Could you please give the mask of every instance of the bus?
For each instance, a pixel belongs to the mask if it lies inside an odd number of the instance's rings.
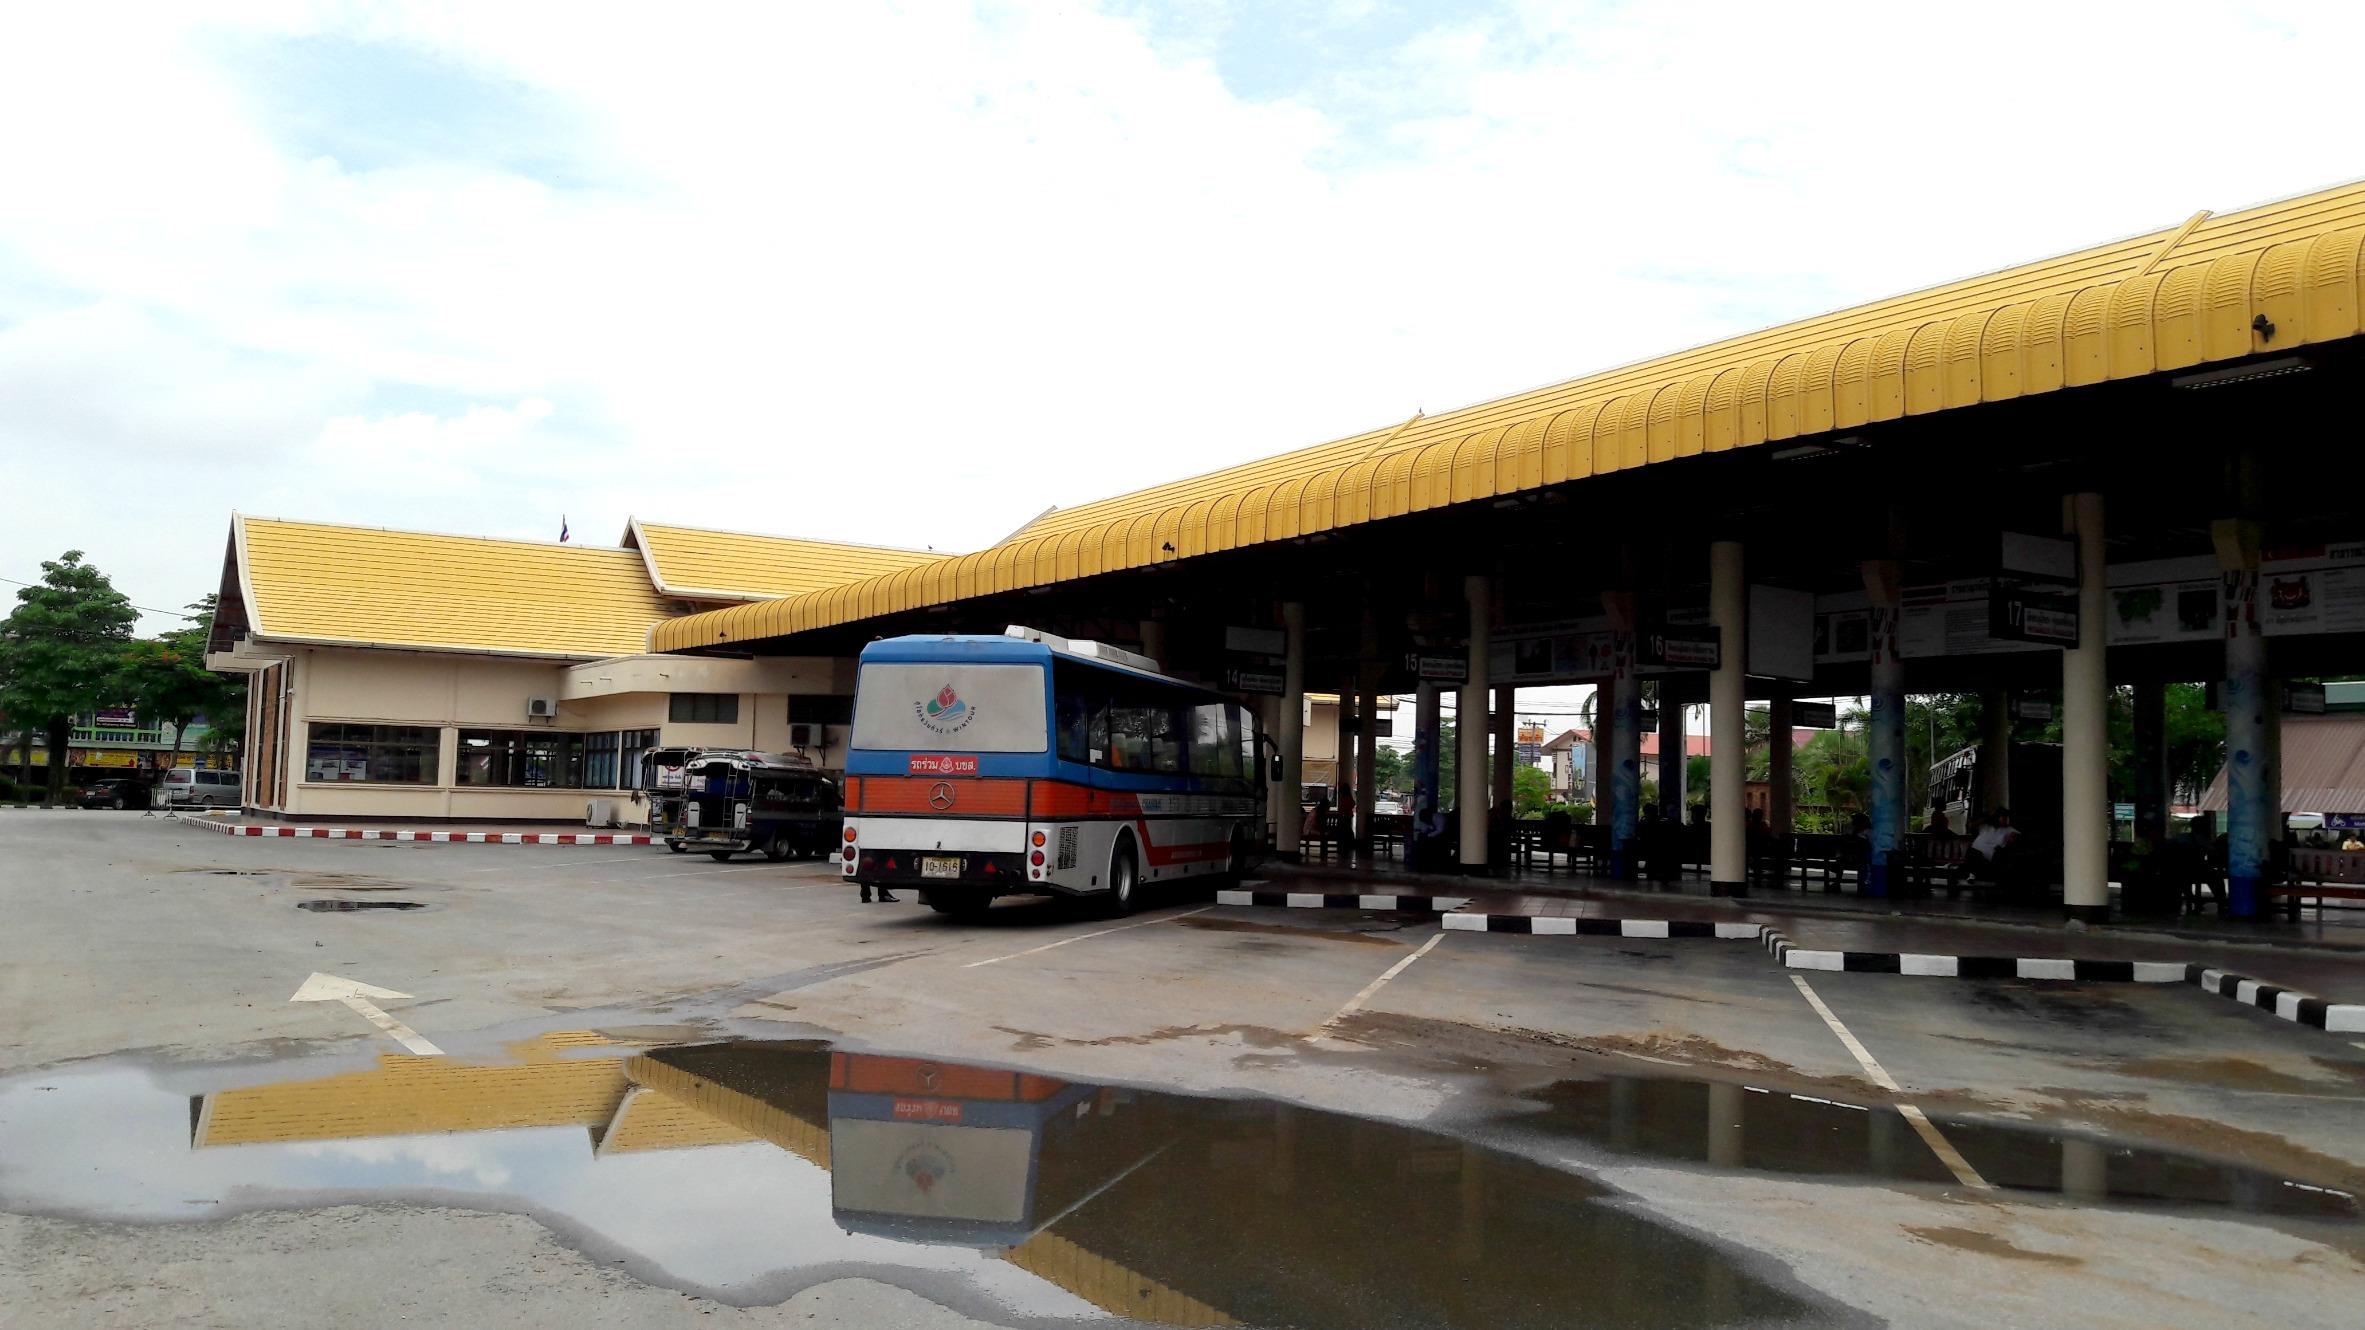
[[[860,655],[852,738],[846,764],[841,876],[867,886],[913,886],[938,913],[974,916],[1003,894],[1092,898],[1111,914],[1130,913],[1146,885],[1246,873],[1264,839],[1265,740],[1252,710],[1217,693],[1158,673],[1155,661],[1102,645],[1013,626],[1002,636],[905,636],[870,643]]]

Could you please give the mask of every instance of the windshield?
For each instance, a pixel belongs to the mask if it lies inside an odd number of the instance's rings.
[[[853,743],[858,750],[1041,753],[1047,748],[1044,670],[1037,664],[878,663],[862,666],[857,693]]]

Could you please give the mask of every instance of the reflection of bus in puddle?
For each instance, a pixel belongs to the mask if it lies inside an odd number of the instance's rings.
[[[998,1248],[1016,1247],[1154,1157],[1164,1147],[1141,1129],[1150,1111],[1122,1090],[1078,1085],[1027,1073],[872,1055],[832,1053],[828,1105],[834,1215],[847,1230],[913,1240]]]

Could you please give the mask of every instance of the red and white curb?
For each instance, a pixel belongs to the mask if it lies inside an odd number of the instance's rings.
[[[222,823],[191,819],[188,824],[232,836],[341,840],[363,840],[476,844],[622,846],[651,845],[657,839],[647,834],[611,833],[521,833],[434,831]]]

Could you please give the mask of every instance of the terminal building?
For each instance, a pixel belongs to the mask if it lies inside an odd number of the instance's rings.
[[[1412,694],[1416,742],[1433,747],[1446,690],[1460,717],[1457,787],[1432,792],[1462,869],[1499,867],[1494,809],[1508,808],[1516,687],[1591,683],[1605,690],[1592,784],[1617,872],[1630,872],[1641,788],[1641,682],[1657,682],[1660,751],[1687,752],[1683,704],[1705,704],[1711,735],[1711,886],[1745,893],[1745,708],[1771,707],[1771,822],[1785,831],[1793,698],[1867,696],[1872,720],[1868,894],[1894,887],[1907,825],[1903,699],[1908,692],[1981,692],[2005,718],[2015,692],[2060,699],[2059,777],[2015,821],[2052,854],[2062,906],[2078,918],[2108,914],[2109,698],[2133,690],[2138,834],[2164,834],[2168,797],[2159,740],[2166,683],[2217,683],[2228,725],[2229,912],[2258,913],[2273,829],[2282,679],[2353,673],[2365,653],[2365,498],[2337,441],[2354,436],[2365,302],[2365,183],[2231,212],[2205,213],[2141,234],[1045,515],[993,547],[950,558],[640,526],[609,551],[241,520],[235,526],[214,659],[264,679],[250,723],[250,804],[295,815],[575,816],[583,797],[513,783],[539,769],[606,773],[631,743],[719,740],[781,747],[809,714],[825,753],[862,643],[903,632],[997,632],[1011,622],[1138,647],[1176,673],[1261,699],[1269,717],[1304,715],[1308,691],[1336,692],[1343,717],[1378,716],[1380,697]],[[1273,725],[1285,768],[1271,822],[1277,850],[1295,852],[1299,820],[1281,807],[1306,778],[1304,736]],[[1353,720],[1334,760],[1369,832],[1373,742]],[[2008,762],[1992,762],[1982,805],[2013,803]]]

